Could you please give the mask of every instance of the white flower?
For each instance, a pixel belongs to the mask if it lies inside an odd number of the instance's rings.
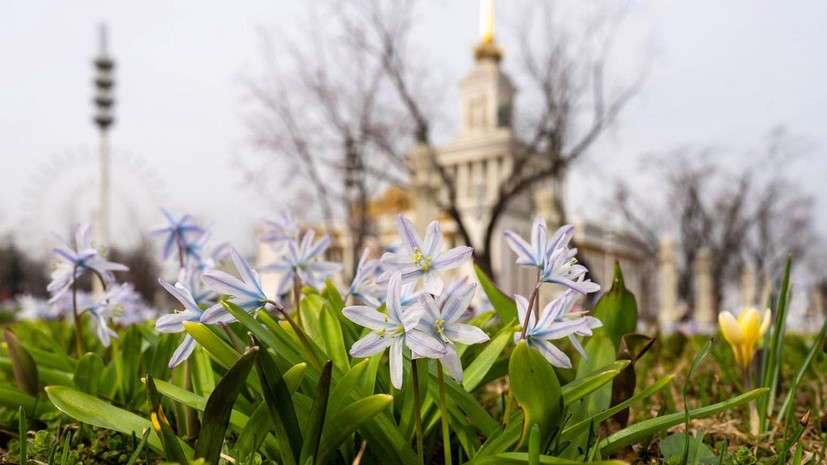
[[[426,229],[425,241],[421,240],[412,222],[400,214],[398,218],[398,229],[404,248],[398,253],[386,252],[380,260],[385,271],[377,280],[377,284],[381,285],[388,282],[391,276],[397,272],[402,272],[401,279],[403,283],[415,281],[422,277],[424,281],[424,290],[434,295],[441,294],[444,286],[443,281],[437,272],[457,268],[466,262],[471,256],[473,249],[467,246],[459,246],[446,251],[441,251],[443,239],[441,229],[438,221],[431,222]]]
[[[463,371],[460,358],[454,343],[471,344],[481,343],[489,340],[489,336],[479,328],[472,325],[465,324],[458,321],[468,307],[474,295],[476,288],[476,283],[469,283],[453,289],[453,292],[435,298],[429,294],[423,293],[420,297],[420,303],[425,311],[416,327],[420,331],[432,334],[441,341],[446,350],[446,354],[439,358],[447,370],[449,375],[458,382],[462,382],[463,376]]]
[[[446,350],[442,342],[430,333],[417,330],[417,326],[425,311],[418,304],[403,310],[401,303],[401,273],[397,272],[390,279],[388,288],[387,307],[387,314],[381,313],[375,308],[364,306],[350,306],[343,309],[343,314],[351,321],[372,330],[350,348],[350,356],[364,358],[381,352],[390,346],[390,370],[392,385],[401,390],[403,373],[403,348],[406,346],[419,355],[430,358],[440,358],[446,354]]]
[[[592,336],[592,329],[602,326],[601,320],[588,316],[583,312],[571,312],[578,297],[574,290],[567,290],[565,294],[551,301],[542,311],[539,321],[535,321],[534,311],[529,317],[525,338],[527,345],[536,348],[552,365],[564,368],[571,368],[572,364],[568,356],[550,342],[550,341],[568,337],[572,340],[577,350],[585,356],[583,349],[573,336],[575,335]],[[519,315],[519,321],[525,321],[528,302],[523,296],[515,295],[515,299]],[[519,342],[520,332],[514,334],[515,343]]]

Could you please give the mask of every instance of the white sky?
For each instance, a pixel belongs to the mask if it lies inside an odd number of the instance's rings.
[[[113,201],[117,210],[114,242],[128,242],[158,220],[157,205],[192,213],[205,222],[214,221],[216,238],[233,241],[242,251],[253,251],[251,231],[270,206],[242,186],[241,174],[233,169],[233,157],[245,155],[241,78],[257,66],[259,54],[257,28],[292,28],[304,18],[306,1],[262,0],[227,3],[147,1],[126,3],[101,1],[78,2],[2,2],[0,12],[0,236],[13,233],[29,247],[45,248],[52,231],[64,234],[69,223],[89,218],[95,197],[94,185],[97,133],[91,122],[92,60],[97,51],[97,24],[103,20],[110,26],[110,48],[116,60],[116,125],[112,133],[115,156]],[[643,94],[626,109],[619,123],[573,173],[569,190],[581,197],[574,208],[589,217],[588,205],[605,195],[606,181],[616,173],[637,170],[641,153],[661,153],[683,145],[714,145],[744,149],[759,147],[769,128],[781,124],[813,145],[815,150],[792,167],[804,187],[818,195],[818,225],[827,231],[824,215],[827,196],[827,66],[825,59],[827,3],[819,1],[772,2],[751,0],[674,2],[650,1],[633,2],[618,56],[619,69],[641,61],[637,38],[648,33],[655,48],[652,71]],[[477,0],[425,1],[415,32],[420,53],[436,64],[435,75],[450,85],[445,112],[456,115],[456,83],[471,66],[471,49],[477,39]],[[509,2],[499,2],[498,15],[508,16]],[[567,1],[569,8],[579,8],[580,2]]]

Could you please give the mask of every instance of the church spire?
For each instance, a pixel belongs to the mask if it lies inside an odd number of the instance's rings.
[[[495,46],[494,42],[495,24],[495,13],[494,0],[480,0],[480,42],[474,50],[476,60],[491,59],[498,63],[502,56],[502,50]]]

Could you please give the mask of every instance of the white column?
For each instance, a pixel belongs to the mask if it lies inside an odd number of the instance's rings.
[[[679,318],[677,306],[677,276],[676,253],[675,240],[668,236],[661,239],[658,260],[659,258],[659,297],[658,322],[661,332],[669,334],[674,330]]]
[[[753,306],[760,309],[763,304],[756,301],[756,275],[754,269],[750,266],[746,265],[742,271],[740,297],[740,305],[744,307]]]
[[[701,247],[698,251],[696,257],[695,282],[695,305],[694,318],[696,323],[701,331],[708,332],[713,330],[717,316],[717,311],[713,307],[712,283],[711,268],[711,253],[708,247]]]

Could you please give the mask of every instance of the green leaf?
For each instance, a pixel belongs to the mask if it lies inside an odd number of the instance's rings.
[[[511,448],[520,438],[522,431],[522,422],[523,418],[522,413],[518,411],[512,418],[508,425],[500,426],[494,433],[490,435],[482,446],[478,449],[475,457],[482,457],[497,454],[505,451]]]
[[[392,396],[385,394],[376,394],[352,403],[335,414],[331,416],[329,420],[325,422],[319,450],[317,463],[327,463],[327,459],[331,456],[342,443],[360,427],[389,406],[393,400]]]
[[[6,386],[0,385],[0,406],[10,409],[14,409],[23,406],[27,413],[33,418],[39,419],[41,415],[55,410],[50,403],[40,401],[37,397],[11,386]]]
[[[97,354],[89,352],[82,356],[77,365],[73,379],[76,389],[94,396],[97,395],[103,369],[103,361]]]
[[[175,384],[161,380],[153,380],[153,382],[158,393],[162,394],[166,397],[176,402],[203,412],[206,407],[207,401],[207,397],[200,396],[185,389]],[[248,416],[234,409],[230,418],[230,424],[241,430],[249,420]],[[144,382],[147,382],[145,377]]]
[[[783,339],[786,323],[786,319],[792,292],[790,278],[792,259],[791,253],[787,258],[779,299],[776,308],[776,318],[770,333],[771,343],[769,347],[767,366],[761,385],[770,389],[768,396],[762,399],[759,408],[762,424],[761,432],[763,432],[767,422],[766,417],[772,414],[775,403],[776,392],[779,381],[782,361]]]
[[[610,382],[624,369],[631,363],[629,360],[617,360],[605,366],[586,375],[577,377],[577,379],[563,386],[561,389],[564,401],[564,405],[568,406]]]
[[[481,285],[498,316],[501,322],[508,322],[517,320],[518,315],[515,301],[493,284],[491,279],[475,264],[474,269],[477,277]]]
[[[668,385],[675,377],[675,375],[669,375],[659,380],[639,393],[623,402],[590,417],[564,429],[561,434],[561,442],[568,440],[572,437],[586,431],[592,423],[598,424],[610,417],[636,403],[651,396]]]
[[[234,403],[240,392],[246,384],[247,377],[255,362],[260,349],[256,346],[247,349],[236,364],[226,373],[210,396],[204,411],[200,434],[196,444],[195,453],[195,458],[203,458],[210,463],[217,464],[219,460],[221,451]]]
[[[812,362],[816,354],[822,348],[827,332],[827,321],[825,321],[819,333],[813,342],[804,360],[801,364],[792,382],[792,386],[801,386],[805,374]],[[792,389],[789,389],[776,419],[777,423],[782,423],[783,417],[789,415],[793,406],[793,401],[796,391]]]
[[[481,457],[466,463],[466,465],[528,465],[530,462],[529,454],[524,452],[509,452],[496,455]],[[540,455],[538,463],[542,465],[581,465],[582,461],[576,461],[544,455]],[[589,462],[595,465],[626,465],[625,462],[613,460],[607,461],[599,461]]]
[[[28,444],[27,437],[27,422],[25,408],[21,405],[18,409],[18,416],[19,414],[18,423],[19,451],[20,461],[21,464],[28,464],[27,446]]]
[[[241,354],[234,350],[229,344],[216,334],[206,325],[194,322],[184,321],[183,325],[185,329],[202,347],[210,355],[222,366],[229,369],[241,358]],[[261,385],[257,373],[251,373],[248,382],[256,391],[262,392]]]
[[[602,321],[603,327],[594,329],[594,335],[607,334],[616,352],[619,347],[621,337],[636,330],[638,315],[636,301],[634,295],[626,289],[620,265],[616,262],[614,272],[613,284],[610,290],[601,297],[594,309],[593,316]]]
[[[552,438],[552,433],[559,425],[563,408],[563,397],[560,385],[553,368],[549,363],[539,352],[528,347],[524,340],[518,343],[511,356],[509,367],[509,376],[511,384],[511,391],[515,399],[524,412],[524,425],[518,449],[523,449],[527,448],[530,431],[535,424],[539,425],[542,441],[541,448],[545,450]]]
[[[636,423],[602,440],[599,445],[603,456],[611,455],[624,447],[637,442],[644,438],[665,430],[679,424],[685,420],[683,411],[654,418]],[[695,409],[689,411],[689,419],[704,418],[746,403],[768,392],[768,388],[759,388],[719,403]]]
[[[294,406],[288,386],[278,367],[266,350],[265,350],[260,353],[256,367],[263,384],[263,395],[272,420],[276,435],[280,443],[280,448],[282,455],[282,459],[287,465],[296,463],[296,458],[301,452],[302,437]]]
[[[659,446],[664,462],[668,461],[670,457],[674,456],[681,457],[682,452],[686,446],[686,435],[682,433],[667,436],[661,440]],[[694,436],[691,441],[691,447],[688,447],[688,460],[693,463],[697,458],[697,462],[709,465],[716,464],[719,458],[710,447],[702,442],[698,442]]]
[[[319,325],[324,349],[326,354],[333,360],[334,364],[342,370],[349,370],[350,366],[349,357],[345,343],[341,326],[337,317],[333,315],[333,310],[329,305],[325,305],[321,309],[319,316]]]
[[[478,387],[502,353],[508,344],[513,337],[514,332],[519,330],[519,326],[515,326],[511,324],[508,324],[500,330],[466,368],[463,375],[463,386],[467,392],[471,392]]]
[[[182,464],[189,462],[179,443],[179,439],[172,430],[160,404],[161,400],[151,375],[147,375],[145,379],[148,397],[151,409],[150,415],[153,428],[160,438],[164,451],[165,458],[170,461]]]
[[[139,443],[130,457],[126,465],[134,465],[140,459],[140,455],[144,448],[147,443],[151,430],[147,428],[144,432],[140,443]],[[61,462],[62,465],[65,462]]]
[[[540,434],[539,425],[534,424],[531,429],[529,438],[528,457],[528,465],[539,465],[540,461]]]
[[[192,386],[195,393],[201,396],[207,397],[215,388],[215,376],[208,356],[202,346],[196,346],[188,360],[190,365]]]
[[[79,421],[98,427],[113,430],[127,435],[136,434],[143,434],[144,430],[148,428],[153,429],[150,421],[133,413],[114,406],[109,403],[66,386],[50,386],[45,389],[50,400],[58,410]],[[162,452],[162,447],[159,437],[153,433],[148,440],[150,447],[157,452]],[[191,450],[187,445],[182,444],[186,454],[191,455]]]
[[[348,394],[355,390],[359,389],[358,386],[359,382],[363,377],[367,370],[370,359],[365,359],[356,364],[343,376],[336,382],[331,391],[329,406],[329,410],[331,414],[335,414],[351,402],[348,398]]]
[[[16,383],[20,389],[33,395],[38,393],[38,368],[29,352],[25,349],[13,331],[7,327],[4,331],[5,340],[7,344],[9,357],[11,359],[12,373]]]
[[[617,350],[606,333],[595,332],[594,336],[589,339],[585,346],[585,350],[588,358],[580,361],[577,368],[577,378],[584,378],[587,374],[608,366],[613,363],[616,359]],[[584,406],[588,414],[592,414],[604,410],[610,406],[612,389],[610,385],[604,385],[591,394],[586,397]]]
[[[316,394],[307,421],[299,463],[303,464],[310,463],[315,464],[318,457],[319,447],[325,419],[330,388],[332,372],[332,360],[326,361],[322,370]]]

